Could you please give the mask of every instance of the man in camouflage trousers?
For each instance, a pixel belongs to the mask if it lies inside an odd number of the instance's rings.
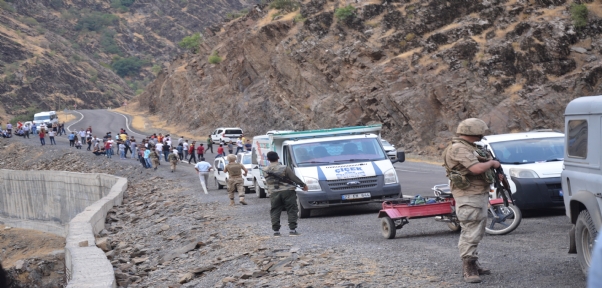
[[[459,136],[452,139],[452,144],[446,148],[443,153],[444,163],[451,186],[451,191],[456,202],[455,211],[461,226],[461,233],[458,246],[463,263],[463,276],[466,283],[481,283],[480,275],[490,274],[490,270],[482,268],[478,265],[477,247],[484,235],[487,217],[490,184],[493,183],[495,175],[491,168],[500,168],[500,163],[492,159],[490,155],[478,148],[474,142],[480,141],[488,129],[485,122],[476,118],[469,118],[460,123],[456,132]]]
[[[282,210],[286,210],[288,215],[289,230],[290,228],[289,236],[297,236],[301,234],[296,231],[297,225],[298,213],[297,198],[295,190],[296,188],[295,184],[302,186],[303,191],[307,191],[308,187],[303,181],[299,179],[289,167],[278,163],[279,158],[276,152],[271,151],[267,153],[267,158],[271,164],[264,168],[263,171],[267,184],[267,188],[270,195],[271,207],[270,213],[271,215],[272,228],[276,237],[280,236],[280,218]]]
[[[230,206],[233,206],[235,204],[234,199],[234,192],[238,189],[239,199],[239,203],[243,205],[247,205],[244,199],[245,195],[244,180],[242,171],[244,171],[244,176],[247,177],[248,170],[241,164],[236,162],[236,155],[231,154],[226,157],[229,162],[224,169],[224,173],[229,173],[228,186],[228,193],[230,200]]]

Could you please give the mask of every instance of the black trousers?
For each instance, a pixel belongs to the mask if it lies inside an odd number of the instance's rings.
[[[209,151],[210,149],[211,153],[214,153],[212,147],[212,145],[208,145],[207,148],[206,152],[207,151]]]
[[[197,161],[196,156],[194,152],[192,154],[191,152],[188,162],[190,164],[192,159],[194,159],[194,162],[196,165]]]

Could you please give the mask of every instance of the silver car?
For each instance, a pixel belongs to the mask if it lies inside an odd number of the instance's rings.
[[[396,154],[396,150],[395,146],[391,144],[387,141],[383,139],[381,139],[381,142],[386,153],[390,160],[395,160],[397,156]]]

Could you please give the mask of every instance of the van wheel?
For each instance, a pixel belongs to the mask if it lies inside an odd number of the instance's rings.
[[[311,214],[311,210],[309,209],[305,209],[302,205],[300,201],[298,196],[297,196],[298,214],[299,218],[309,218]]]
[[[225,187],[219,183],[216,177],[215,179],[216,184],[217,182],[218,189],[222,189]]]
[[[583,210],[579,215],[576,222],[575,235],[577,253],[577,257],[583,272],[586,276],[589,269],[591,263],[592,257],[593,248],[598,231],[597,231],[591,218],[590,214],[587,210]]]
[[[249,186],[245,186],[245,194],[251,193],[251,190]]]
[[[259,198],[266,198],[266,194],[265,189],[261,188],[258,184],[257,180],[255,180],[254,183],[256,194],[258,197]]]

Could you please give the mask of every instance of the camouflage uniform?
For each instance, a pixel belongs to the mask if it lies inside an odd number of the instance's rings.
[[[176,170],[176,166],[179,158],[178,157],[175,153],[174,154],[173,152],[168,155],[168,159],[170,163],[172,172]]]
[[[238,189],[238,194],[240,198],[241,204],[244,200],[245,195],[244,180],[242,177],[242,173],[244,166],[241,164],[233,162],[229,162],[223,171],[229,173],[228,186],[228,193],[230,200],[234,200],[234,192]]]
[[[297,198],[295,191],[296,187],[294,184],[283,182],[275,177],[268,174],[269,173],[275,174],[284,179],[289,179],[293,182],[305,187],[305,183],[295,175],[293,171],[289,168],[276,162],[272,162],[271,164],[263,169],[264,174],[267,184],[267,188],[270,194],[271,208],[270,213],[271,215],[272,227],[274,231],[279,231],[280,227],[280,218],[282,210],[286,210],[288,215],[288,221],[290,230],[295,230],[297,226],[298,213]]]
[[[462,258],[470,257],[477,258],[477,247],[485,232],[485,227],[487,218],[488,202],[488,194],[490,185],[493,181],[493,173],[489,170],[483,174],[475,175],[470,172],[469,168],[474,165],[480,162],[485,162],[491,159],[490,155],[484,154],[476,145],[458,137],[454,137],[452,143],[444,152],[444,163],[450,179],[451,191],[456,202],[456,214],[462,228],[458,246]]]
[[[149,156],[151,159],[153,163],[154,169],[156,170],[160,164],[159,156],[156,151],[151,151],[150,156]]]

